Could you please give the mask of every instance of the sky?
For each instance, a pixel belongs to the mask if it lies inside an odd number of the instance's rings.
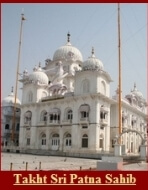
[[[92,47],[94,47],[96,57],[102,61],[104,66],[104,70],[108,72],[113,80],[110,87],[110,96],[114,96],[118,85],[118,34],[117,11],[117,4],[111,3],[98,3],[90,4],[85,3],[65,4],[59,3],[37,4],[38,3],[23,4],[5,3],[1,5],[1,58],[1,95],[2,99],[10,94],[12,85],[15,87],[17,65],[20,27],[21,21],[21,14],[24,13],[26,19],[23,24],[23,28],[20,63],[19,73],[23,73],[24,69],[27,69],[29,73],[32,73],[34,66],[39,64],[39,61],[43,67],[47,58],[53,59],[54,52],[61,46],[65,45],[67,40],[67,33],[70,32],[71,36],[71,44],[81,51],[84,62],[90,56]],[[120,3],[121,31],[121,45],[122,89],[122,94],[124,98],[133,88],[135,82],[138,89],[141,92],[146,99],[146,66],[147,62],[146,57],[146,35],[147,31],[146,8],[146,4],[142,3]],[[18,97],[21,101],[22,92],[21,88],[22,85],[19,81],[18,86]]]

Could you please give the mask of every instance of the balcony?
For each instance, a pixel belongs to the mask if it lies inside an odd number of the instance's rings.
[[[50,120],[49,123],[50,126],[52,126],[55,125],[53,126],[58,125],[59,126],[60,125],[60,121],[58,120]]]
[[[62,123],[64,125],[71,125],[72,123],[72,119],[66,119],[68,120],[63,120]]]
[[[80,118],[80,119],[79,123],[82,124],[88,124],[89,122],[89,118],[87,117],[83,117],[85,118]]]
[[[31,126],[31,121],[25,121],[24,124],[27,128],[28,125],[28,127]]]
[[[26,128],[26,131],[30,131],[30,127],[28,125]]]
[[[39,126],[43,126],[47,125],[47,121],[39,121],[37,125]]]
[[[103,125],[108,125],[108,119],[100,119],[100,124]]]

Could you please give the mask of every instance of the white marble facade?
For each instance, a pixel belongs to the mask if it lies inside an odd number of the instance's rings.
[[[67,43],[54,52],[53,60],[47,59],[45,62],[45,66],[35,66],[32,73],[30,74],[25,70],[21,79],[22,85],[21,117],[20,124],[19,143],[20,149],[45,150],[49,151],[51,150],[67,152],[106,152],[113,151],[114,147],[114,140],[118,132],[118,100],[117,95],[110,97],[110,83],[112,80],[109,74],[104,69],[103,64],[95,55],[93,47],[90,57],[84,62],[81,52],[75,47],[71,45],[70,38],[70,33],[67,36]],[[126,152],[130,151],[134,153],[138,152],[139,145],[141,144],[141,135],[143,139],[146,134],[146,102],[140,92],[136,88],[136,84],[133,90],[126,97],[122,99],[122,115],[123,131],[127,129],[136,129],[139,133],[132,132],[126,133],[122,135],[122,142],[125,146]]]

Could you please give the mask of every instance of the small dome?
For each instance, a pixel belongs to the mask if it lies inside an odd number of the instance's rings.
[[[33,73],[29,75],[29,81],[35,82],[35,83],[39,82],[40,84],[44,84],[48,85],[48,77],[42,70],[40,66],[39,67],[35,66],[34,70],[33,68]]]
[[[100,69],[103,70],[103,64],[100,60],[95,57],[94,52],[94,48],[92,48],[92,54],[85,62],[84,60],[83,66],[83,70],[87,70],[92,69],[90,70],[94,69],[92,70],[96,69]]]
[[[137,84],[134,84],[134,88],[131,92],[132,94],[136,96],[136,97],[141,99],[142,97],[143,99],[143,94],[139,91],[137,90],[136,85]]]
[[[68,32],[67,37],[68,37],[66,45],[60,47],[60,48],[56,50],[53,56],[53,61],[64,59],[68,60],[77,61],[81,61],[82,63],[83,59],[81,52],[75,47],[71,45],[70,40],[70,35]]]
[[[13,92],[13,87],[11,92],[10,95],[9,95],[2,100],[2,106],[14,106],[15,102],[15,96]],[[19,99],[17,97],[16,99],[16,103],[17,105],[21,105],[21,103]]]

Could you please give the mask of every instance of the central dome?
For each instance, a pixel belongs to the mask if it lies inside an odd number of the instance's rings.
[[[40,67],[39,68],[35,67],[33,70],[34,72],[33,73],[29,75],[29,81],[35,82],[35,83],[39,82],[40,84],[44,84],[48,85],[48,76],[44,73]]]
[[[71,45],[69,37],[70,37],[70,36],[69,32],[67,35],[68,39],[66,45],[62,46],[58,49],[56,51],[53,56],[53,61],[65,59],[68,60],[78,61],[83,62],[83,60],[81,52],[75,47]]]

